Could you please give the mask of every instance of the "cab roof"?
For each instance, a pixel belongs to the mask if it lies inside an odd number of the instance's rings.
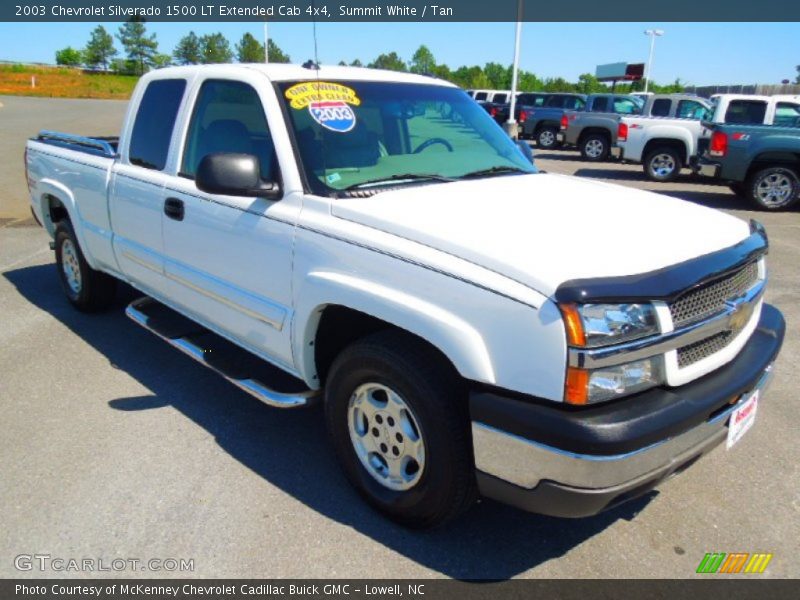
[[[159,69],[148,73],[158,77],[181,76],[205,70],[242,70],[257,71],[264,74],[267,78],[273,81],[286,81],[315,79],[326,80],[343,80],[376,81],[421,84],[458,87],[449,82],[429,76],[385,70],[357,67],[321,65],[318,69],[310,68],[295,64],[261,63],[239,63],[229,64],[194,65]]]

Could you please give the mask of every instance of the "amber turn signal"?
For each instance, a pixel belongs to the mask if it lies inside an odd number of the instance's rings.
[[[577,405],[584,405],[588,403],[589,370],[572,367],[568,367],[567,372],[565,386],[565,393],[564,398],[567,403]]]
[[[565,304],[560,304],[559,307],[562,313],[565,325],[568,341],[571,346],[586,346],[586,338],[580,313],[576,304],[570,303]]]

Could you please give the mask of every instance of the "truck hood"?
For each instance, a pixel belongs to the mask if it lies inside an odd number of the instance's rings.
[[[563,175],[541,173],[408,187],[379,193],[371,197],[340,199],[333,203],[332,212],[334,216],[426,245],[461,258],[511,278],[550,297],[562,282],[572,279],[632,275],[652,271],[734,245],[749,235],[749,226],[743,221],[721,212],[659,194]]]

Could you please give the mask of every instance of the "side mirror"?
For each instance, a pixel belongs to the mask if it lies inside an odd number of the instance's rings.
[[[262,182],[258,158],[249,154],[225,153],[212,153],[202,158],[196,174],[196,186],[202,191],[212,194],[218,194],[236,196],[263,197],[273,199],[278,197],[281,191],[278,182]]]
[[[523,155],[530,163],[534,164],[535,160],[533,151],[527,142],[523,140],[516,140],[516,144],[520,151]]]

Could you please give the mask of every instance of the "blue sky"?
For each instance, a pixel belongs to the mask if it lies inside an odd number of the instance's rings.
[[[561,76],[574,81],[582,72],[594,72],[595,64],[613,62],[645,62],[648,51],[648,39],[642,31],[649,27],[663,28],[666,34],[657,40],[652,79],[665,84],[679,78],[688,84],[779,83],[783,78],[794,79],[800,59],[800,23],[531,23],[523,24],[521,67],[543,77]],[[320,63],[331,63],[359,58],[365,63],[383,52],[395,51],[407,61],[420,44],[428,44],[438,61],[453,67],[490,62],[510,63],[513,56],[514,23],[322,23],[317,26]],[[83,46],[96,23],[0,23],[0,60],[53,62],[55,50],[68,45]],[[247,30],[262,39],[262,26],[257,23],[148,23],[149,29],[156,33],[161,52],[170,52],[179,38],[191,29],[199,34],[220,31],[233,43]],[[270,36],[298,63],[313,56],[312,23],[271,23]],[[115,32],[119,25],[109,22],[105,27]]]

